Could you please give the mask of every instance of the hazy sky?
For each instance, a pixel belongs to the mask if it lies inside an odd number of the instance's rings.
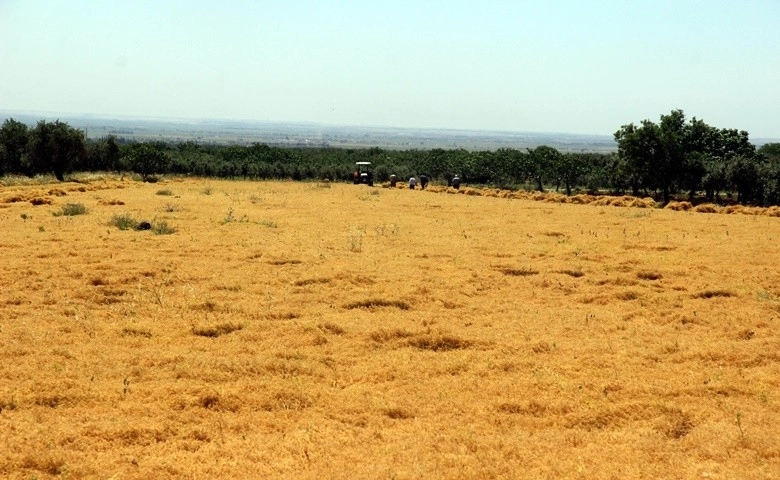
[[[174,0],[0,0],[0,110],[101,114],[121,116],[307,121],[331,124],[610,134],[626,123],[652,119],[678,108],[717,127],[747,129],[753,138],[780,136],[780,1],[590,0],[513,1],[407,0],[304,1]]]

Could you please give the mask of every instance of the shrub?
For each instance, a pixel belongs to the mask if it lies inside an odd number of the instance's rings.
[[[114,214],[110,220],[108,224],[117,228],[121,230],[125,230],[136,229],[138,225],[138,221],[135,220],[130,214],[126,213],[120,214]]]
[[[68,203],[63,206],[59,212],[54,213],[55,216],[71,216],[82,215],[87,213],[87,208],[83,204],[79,203]]]
[[[157,221],[152,223],[151,228],[152,232],[156,235],[164,235],[176,233],[176,229],[172,226],[168,225],[168,223],[164,221]]]

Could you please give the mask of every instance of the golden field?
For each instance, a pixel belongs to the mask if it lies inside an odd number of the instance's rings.
[[[609,206],[606,201],[584,205],[491,195],[450,194],[442,187],[424,191],[333,184],[169,179],[153,184],[98,177],[88,182],[0,187],[0,478],[32,478],[576,478],[599,479],[669,478],[780,479],[780,218],[769,213],[744,215],[648,208]],[[170,234],[119,229],[110,223],[121,215],[176,229]],[[58,215],[68,203],[84,204],[85,215]]]

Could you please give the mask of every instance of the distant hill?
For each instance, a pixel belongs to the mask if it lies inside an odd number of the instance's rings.
[[[18,112],[0,111],[0,118],[5,119],[11,117],[33,126],[39,120],[53,121],[58,119],[87,132],[88,138],[99,138],[111,134],[121,138],[143,141],[148,140],[159,140],[175,142],[190,141],[207,144],[227,144],[246,145],[254,143],[263,143],[276,146],[307,147],[360,148],[376,147],[401,150],[429,150],[435,148],[477,150],[495,150],[499,148],[527,149],[546,144],[564,152],[616,152],[616,145],[611,135],[590,135],[554,133],[442,129],[420,129],[385,127],[344,126],[313,123],[281,123],[203,119],[198,120],[116,117],[89,115],[60,114],[48,112]]]

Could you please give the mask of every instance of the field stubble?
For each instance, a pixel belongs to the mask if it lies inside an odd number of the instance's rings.
[[[779,218],[572,204],[331,184],[171,180],[155,185],[116,180],[77,184],[3,187],[0,196],[0,476],[14,478],[296,477],[301,478],[777,478],[780,474],[780,340]],[[171,226],[170,231],[119,230],[111,219],[119,216]],[[74,202],[85,205],[86,213],[75,216],[52,215]]]

